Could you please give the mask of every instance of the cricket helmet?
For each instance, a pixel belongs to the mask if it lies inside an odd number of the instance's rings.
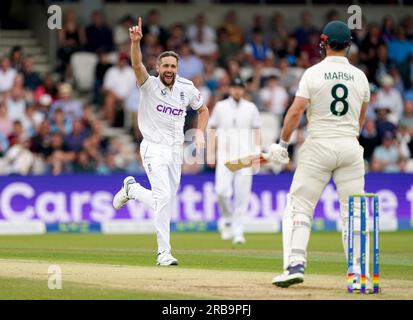
[[[320,48],[324,48],[327,43],[333,50],[336,46],[345,48],[349,46],[351,42],[351,32],[347,25],[343,21],[335,20],[328,23],[324,28],[322,33],[320,37]]]

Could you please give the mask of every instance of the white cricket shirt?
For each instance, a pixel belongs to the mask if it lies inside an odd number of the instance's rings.
[[[184,141],[184,136],[183,129],[185,121],[186,111],[188,106],[197,111],[204,103],[201,95],[198,89],[193,85],[192,81],[188,80],[177,75],[171,90],[162,83],[159,77],[149,76],[147,80],[140,86],[141,94],[138,112],[138,125],[144,139],[150,142],[167,145],[182,145]]]
[[[218,146],[217,151],[217,159],[221,161],[233,160],[243,156],[249,155],[254,152],[253,129],[260,129],[261,125],[260,115],[258,109],[255,104],[242,98],[238,103],[231,97],[228,98],[218,102],[213,109],[208,125],[211,128],[216,129],[216,133]]]
[[[321,137],[327,138],[344,137],[356,137],[359,133],[359,119],[362,103],[370,100],[369,82],[363,72],[349,63],[346,57],[327,57],[322,61],[306,70],[300,82],[296,96],[304,97],[310,100],[308,110],[307,108],[308,130],[309,136],[314,138]]]

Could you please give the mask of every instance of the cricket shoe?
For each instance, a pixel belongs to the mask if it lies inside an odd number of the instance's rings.
[[[117,210],[121,208],[130,198],[129,199],[128,193],[130,186],[136,183],[135,177],[129,176],[124,179],[123,184],[119,191],[116,194],[113,199],[113,207]]]
[[[233,244],[238,245],[242,245],[246,243],[245,237],[243,236],[235,236],[233,240]]]
[[[156,266],[165,266],[178,265],[178,260],[172,256],[169,252],[165,251],[161,253],[158,253]]]
[[[292,285],[297,284],[304,282],[304,266],[303,264],[299,264],[294,266],[289,266],[286,271],[282,274],[273,278],[272,283],[275,285],[279,287],[286,288]]]

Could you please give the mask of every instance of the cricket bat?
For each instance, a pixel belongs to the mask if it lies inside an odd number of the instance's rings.
[[[236,159],[228,161],[225,164],[228,169],[233,172],[237,171],[241,169],[251,167],[255,164],[264,164],[268,162],[268,154],[266,153],[262,153],[258,154],[255,154],[246,156]]]

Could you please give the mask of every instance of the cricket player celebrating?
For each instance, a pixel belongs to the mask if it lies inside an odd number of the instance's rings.
[[[198,111],[198,130],[196,130],[195,143],[198,152],[205,146],[204,134],[208,119],[209,113],[200,94],[191,81],[178,76],[177,71],[179,56],[174,52],[170,51],[162,52],[158,58],[157,67],[158,77],[150,76],[143,63],[140,42],[142,38],[142,22],[140,17],[137,25],[130,28],[132,66],[134,70],[141,93],[140,105],[138,111],[138,125],[143,137],[140,147],[144,167],[151,185],[151,190],[145,189],[131,176],[126,177],[121,188],[112,201],[115,209],[119,209],[130,199],[141,201],[154,212],[154,222],[156,230],[158,247],[157,264],[162,266],[177,265],[178,261],[171,255],[170,234],[170,219],[176,194],[180,181],[183,156],[183,148],[184,136],[183,129],[187,106]]]
[[[346,56],[351,40],[350,31],[346,24],[340,21],[332,21],[326,25],[321,36],[320,46],[326,56],[323,61],[306,70],[299,84],[295,99],[287,113],[282,130],[279,144],[272,144],[269,149],[272,162],[285,164],[289,161],[287,152],[288,142],[293,131],[297,127],[307,104],[308,137],[300,150],[297,167],[288,196],[286,209],[283,218],[284,273],[274,278],[272,282],[277,286],[284,287],[303,282],[306,263],[307,246],[309,240],[314,209],[324,188],[332,176],[339,195],[342,225],[342,237],[344,249],[347,254],[348,206],[348,198],[351,194],[364,192],[364,174],[363,149],[359,144],[357,139],[365,118],[366,110],[370,96],[368,80],[363,72],[349,63]],[[360,275],[360,256],[354,260],[354,273]],[[360,224],[355,224],[355,229],[360,237]],[[360,252],[355,245],[354,252]],[[359,240],[354,243],[360,245]],[[355,214],[360,214],[358,209]]]
[[[209,148],[215,150],[215,142],[217,137],[218,143],[215,176],[215,188],[218,198],[218,203],[220,211],[222,217],[220,221],[221,236],[223,240],[232,240],[234,244],[245,244],[244,229],[244,220],[247,213],[251,192],[253,168],[245,168],[233,173],[225,166],[225,162],[253,153],[259,153],[260,145],[260,138],[259,134],[260,124],[260,118],[258,108],[251,102],[242,98],[245,92],[245,85],[241,78],[235,78],[231,81],[229,91],[230,97],[217,103],[214,108],[209,123],[209,137],[208,141],[213,144]],[[231,206],[231,198],[234,193],[234,207]]]

